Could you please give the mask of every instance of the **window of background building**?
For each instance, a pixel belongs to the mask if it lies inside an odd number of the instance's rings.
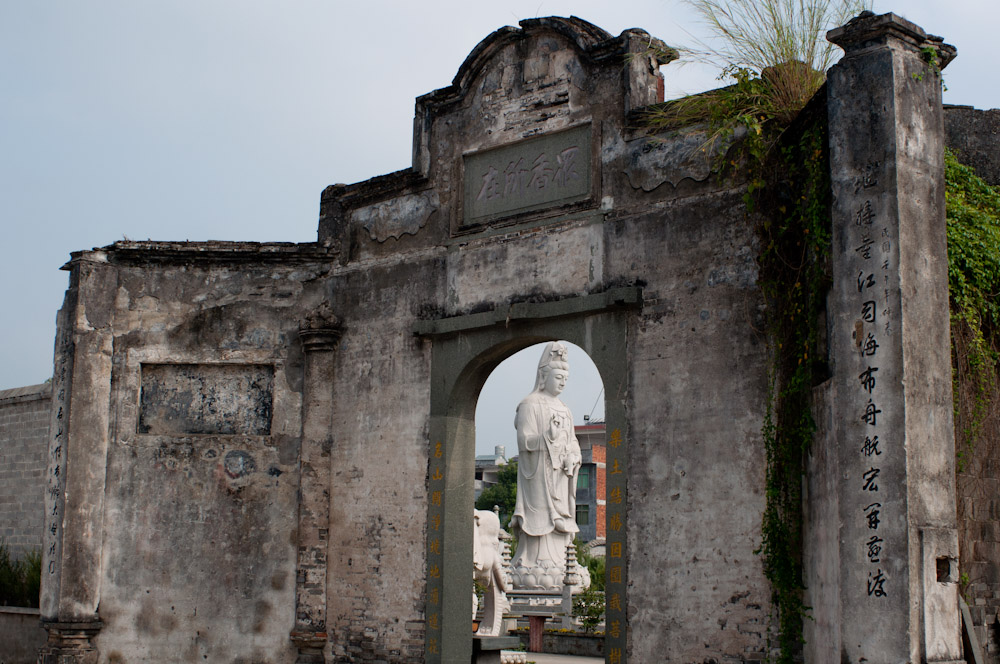
[[[576,521],[578,525],[584,526],[589,525],[589,505],[583,504],[578,504],[576,507]]]
[[[577,489],[588,489],[590,486],[590,478],[589,469],[585,468],[581,468],[578,477],[577,485]]]

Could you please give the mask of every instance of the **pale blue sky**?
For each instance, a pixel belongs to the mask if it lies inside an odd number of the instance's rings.
[[[312,241],[315,237],[320,191],[330,183],[359,181],[409,166],[414,97],[449,84],[468,52],[492,30],[535,16],[577,14],[614,34],[638,26],[672,44],[689,43],[700,28],[688,9],[676,2],[647,0],[638,2],[510,0],[503,2],[384,2],[176,0],[169,2],[47,0],[43,2],[0,1],[0,216],[4,240],[0,247],[0,306],[4,323],[0,348],[0,389],[41,382],[51,374],[54,319],[67,284],[66,273],[59,270],[71,251],[106,245],[119,239]],[[994,62],[995,27],[1000,23],[1000,5],[993,0],[956,0],[946,5],[928,0],[878,1],[876,12],[895,11],[959,47],[959,58],[947,68],[945,102],[987,108],[1000,107],[1000,90]],[[693,92],[717,86],[713,72],[694,66],[681,69],[665,68],[668,90]]]

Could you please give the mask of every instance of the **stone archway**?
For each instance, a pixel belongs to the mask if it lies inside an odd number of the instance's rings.
[[[629,427],[627,417],[630,377],[628,347],[633,309],[642,299],[638,288],[628,288],[553,302],[512,305],[505,317],[493,312],[424,322],[416,332],[432,341],[429,495],[427,534],[427,662],[469,662],[472,654],[468,601],[472,536],[468,506],[472,503],[475,448],[475,407],[479,392],[491,372],[506,358],[521,349],[540,342],[558,339],[569,341],[585,350],[600,372],[606,390],[606,421],[609,434],[608,475],[608,529],[608,625],[617,619],[624,626],[627,551],[625,538],[626,476]],[[609,630],[606,653],[617,652],[618,661],[624,661],[625,631],[619,628],[616,636]]]

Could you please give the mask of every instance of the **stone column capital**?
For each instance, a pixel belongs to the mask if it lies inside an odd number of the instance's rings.
[[[337,343],[342,333],[342,328],[340,320],[333,312],[329,304],[324,302],[305,317],[299,324],[299,335],[305,352],[334,350]]]
[[[846,58],[867,47],[883,42],[890,37],[901,43],[909,45],[915,52],[930,47],[935,49],[938,69],[943,69],[956,55],[956,47],[944,43],[941,37],[930,35],[917,25],[893,13],[877,15],[869,11],[864,11],[845,25],[828,31],[827,36],[828,40],[844,49]]]

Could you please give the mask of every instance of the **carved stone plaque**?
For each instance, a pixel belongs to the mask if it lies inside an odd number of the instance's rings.
[[[138,433],[160,435],[214,434],[219,435],[269,435],[272,415],[274,371],[272,366],[262,365],[191,364],[144,364],[142,368],[140,406]]]
[[[465,156],[464,161],[464,215],[463,226],[471,226],[500,217],[585,200],[591,193],[591,129],[588,124],[567,130]]]

